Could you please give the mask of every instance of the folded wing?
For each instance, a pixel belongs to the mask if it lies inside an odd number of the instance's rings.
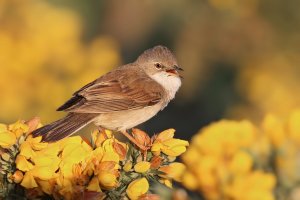
[[[148,76],[143,71],[135,70],[126,70],[125,68],[121,68],[98,79],[86,85],[78,91],[74,93],[73,97],[60,107],[57,109],[60,111],[65,111],[79,113],[104,113],[144,108],[142,107],[152,106],[158,103],[163,97],[163,90],[162,86]]]

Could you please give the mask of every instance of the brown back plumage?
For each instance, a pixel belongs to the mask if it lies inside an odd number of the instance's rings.
[[[100,114],[125,110],[139,109],[148,106],[154,105],[161,100],[163,93],[158,91],[163,91],[163,87],[148,76],[139,68],[134,66],[134,64],[130,64],[119,68],[116,70],[103,76],[82,88],[73,94],[73,97],[60,107],[57,109],[60,111],[65,111],[79,113],[96,113]],[[131,68],[131,70],[127,69]]]

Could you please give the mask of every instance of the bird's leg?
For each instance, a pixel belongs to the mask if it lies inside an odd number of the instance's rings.
[[[143,152],[147,151],[147,147],[140,144],[134,139],[136,138],[134,138],[126,131],[121,131],[122,134],[126,137],[133,143],[137,146],[143,151],[145,151]]]

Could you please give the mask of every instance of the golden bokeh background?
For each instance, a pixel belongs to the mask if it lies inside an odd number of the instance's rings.
[[[75,91],[75,90],[99,75],[109,70],[111,67],[120,63],[119,47],[115,40],[108,36],[104,35],[100,35],[85,44],[81,39],[83,32],[83,25],[78,14],[70,9],[62,8],[52,5],[48,2],[42,1],[1,1],[0,12],[0,21],[1,25],[0,36],[0,55],[1,71],[0,86],[1,94],[0,107],[0,117],[2,121],[9,121],[19,118],[29,118],[33,116],[38,115],[47,120],[53,120],[58,117],[55,108],[65,101],[71,95],[70,91]]]

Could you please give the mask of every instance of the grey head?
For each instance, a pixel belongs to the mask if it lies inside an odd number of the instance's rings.
[[[143,68],[143,69],[147,74],[151,76],[155,74],[160,72],[164,72],[170,76],[174,76],[181,77],[179,73],[179,71],[180,71],[184,70],[178,66],[177,61],[174,55],[168,48],[164,46],[159,45],[145,51],[139,56],[135,62],[136,63],[137,63],[139,67]]]

